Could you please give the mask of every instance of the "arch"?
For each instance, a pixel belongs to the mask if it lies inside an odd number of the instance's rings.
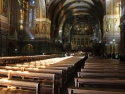
[[[22,52],[25,53],[30,54],[34,53],[34,49],[32,44],[28,44],[24,46]]]
[[[76,11],[80,12],[81,10],[84,10],[84,12],[89,13],[90,11],[92,12],[93,11],[94,11],[93,14],[97,14],[98,18],[100,18],[101,19],[101,17],[99,15],[100,15],[98,9],[94,5],[88,2],[85,2],[84,0],[82,1],[87,4],[88,6],[83,6],[84,5],[74,6],[74,7],[70,7],[69,6],[68,7],[65,5],[65,6],[63,6],[62,10],[59,11],[57,17],[56,18],[58,18],[58,21],[60,22],[59,19],[65,18],[64,17],[66,14],[69,13],[69,11],[73,12],[74,13]],[[61,12],[62,10],[65,10],[66,7],[66,11],[63,13],[63,15],[61,16]],[[77,2],[75,1],[68,4],[69,5],[69,4],[71,5]],[[74,9],[76,9],[74,10]],[[91,10],[93,10],[91,11]],[[64,8],[64,9],[63,8]],[[86,11],[85,11],[86,10]],[[89,11],[89,12],[88,11]]]
[[[102,18],[103,20],[104,12],[104,5],[102,4],[103,2],[99,0],[98,1],[96,0],[91,0],[91,3],[90,0],[76,0],[78,1],[74,0],[62,0],[64,1],[60,0],[54,0],[50,6],[48,13],[53,25],[51,28],[52,32],[51,35],[52,37],[56,37],[58,35],[57,31],[58,33],[60,26],[61,23],[60,22],[60,17],[61,19],[65,18],[66,19],[69,15],[66,14],[72,14],[71,15],[75,13],[74,10],[76,7],[76,13],[80,13],[83,8],[83,10],[86,9],[88,10],[83,12],[85,13],[89,13],[90,15],[93,14],[99,19],[100,23],[104,22],[103,21]],[[69,6],[73,5],[71,4],[75,4],[76,3],[82,3],[87,4],[91,7],[84,7],[82,4],[81,6],[79,5],[73,8]],[[62,22],[63,24],[64,22],[64,21]],[[65,17],[64,15],[65,12]],[[49,15],[52,14],[54,15]],[[67,12],[68,10],[68,13]]]
[[[84,22],[89,26],[89,31],[87,32],[87,30],[85,30],[86,31],[86,35],[93,35],[94,32],[96,31],[97,34],[99,30],[99,22],[98,22],[98,19],[89,15],[86,15],[86,16],[84,15],[84,17],[81,19],[80,20],[73,20],[73,23],[70,21],[70,26],[69,27],[72,27],[69,29],[67,34],[69,34],[69,38],[71,43],[71,38],[70,37],[73,37],[71,36],[73,33],[70,33],[73,32],[73,29],[76,23],[77,24],[77,23],[83,23]],[[62,35],[64,38],[61,39],[67,39],[65,38],[65,32],[67,31],[65,29],[66,28],[67,20],[69,19],[67,18],[66,21],[64,23],[62,28]],[[91,17],[91,21],[88,21],[88,24],[87,21],[85,22],[85,20],[83,20],[84,18],[87,17],[88,19],[89,20],[90,18],[89,17]],[[95,31],[94,30],[95,27],[97,27],[95,25],[97,24],[98,25],[98,28],[95,29]],[[95,18],[95,22],[91,22],[94,21]],[[69,18],[72,17],[71,16]],[[81,34],[81,32],[79,34]],[[64,40],[63,42],[65,42]],[[92,23],[90,24],[90,23]],[[97,23],[95,24],[95,23]],[[89,22],[90,22],[90,23]],[[91,32],[90,31],[91,31]]]

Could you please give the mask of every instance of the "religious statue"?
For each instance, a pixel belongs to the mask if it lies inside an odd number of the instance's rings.
[[[42,33],[45,34],[46,32],[46,27],[45,22],[43,22],[42,27]]]
[[[109,32],[111,31],[111,24],[110,17],[106,22],[106,31]]]
[[[117,19],[114,19],[114,32],[117,32],[118,30],[118,24]]]
[[[36,29],[35,27],[36,30],[37,35],[39,32],[39,23],[36,23]]]

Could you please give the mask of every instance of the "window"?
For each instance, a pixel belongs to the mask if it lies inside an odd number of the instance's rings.
[[[29,12],[29,27],[32,27],[32,9],[30,9]]]
[[[34,9],[34,28],[36,25],[36,9]]]
[[[35,8],[36,4],[36,0],[30,0],[29,6],[30,4],[29,9],[29,27],[36,27],[36,6]]]
[[[30,0],[30,6],[35,6],[35,2],[36,4],[35,0]]]

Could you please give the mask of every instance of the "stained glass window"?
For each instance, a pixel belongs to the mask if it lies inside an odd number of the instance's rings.
[[[34,9],[34,28],[36,25],[36,9]]]
[[[29,27],[32,27],[32,9],[30,9],[29,12]]]
[[[36,23],[37,9],[36,10],[37,6],[36,7],[37,2],[36,1],[38,0],[30,0],[30,4],[29,2],[30,7],[28,8],[30,8],[29,11],[29,27],[36,27]]]
[[[3,10],[2,15],[6,17],[7,17],[7,13],[8,5],[8,0],[3,0],[3,8],[2,12]]]
[[[30,0],[30,6],[35,6],[36,3],[35,0]]]

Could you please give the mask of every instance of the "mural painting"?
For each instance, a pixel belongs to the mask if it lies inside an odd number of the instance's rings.
[[[99,26],[97,21],[93,16],[87,15],[76,15],[78,16],[73,16],[67,19],[66,23],[64,27],[63,38],[63,42],[66,43],[70,43],[70,34],[77,35],[90,35],[97,36],[97,34],[99,30]],[[78,22],[75,22],[76,21]]]
[[[94,33],[98,33],[97,32],[99,29],[98,23],[96,19],[92,16],[86,15],[80,15],[75,17],[76,19],[76,20],[80,21],[73,26],[72,34],[78,34],[89,35]]]
[[[64,30],[63,35],[63,42],[66,43],[70,43],[70,31],[72,27],[72,25],[74,21],[74,16],[72,16],[68,18],[64,26],[64,28],[63,32]]]
[[[72,34],[80,34],[89,35],[91,32],[91,28],[87,23],[81,22],[76,24],[75,24],[72,31]]]
[[[119,28],[118,21],[117,19],[114,19],[114,32],[118,32],[119,31],[118,28]]]
[[[70,31],[71,27],[70,24],[67,23],[65,26],[64,31],[64,42],[66,43],[70,43]]]
[[[3,0],[3,8],[2,15],[6,17],[7,17],[8,4],[8,0]]]

